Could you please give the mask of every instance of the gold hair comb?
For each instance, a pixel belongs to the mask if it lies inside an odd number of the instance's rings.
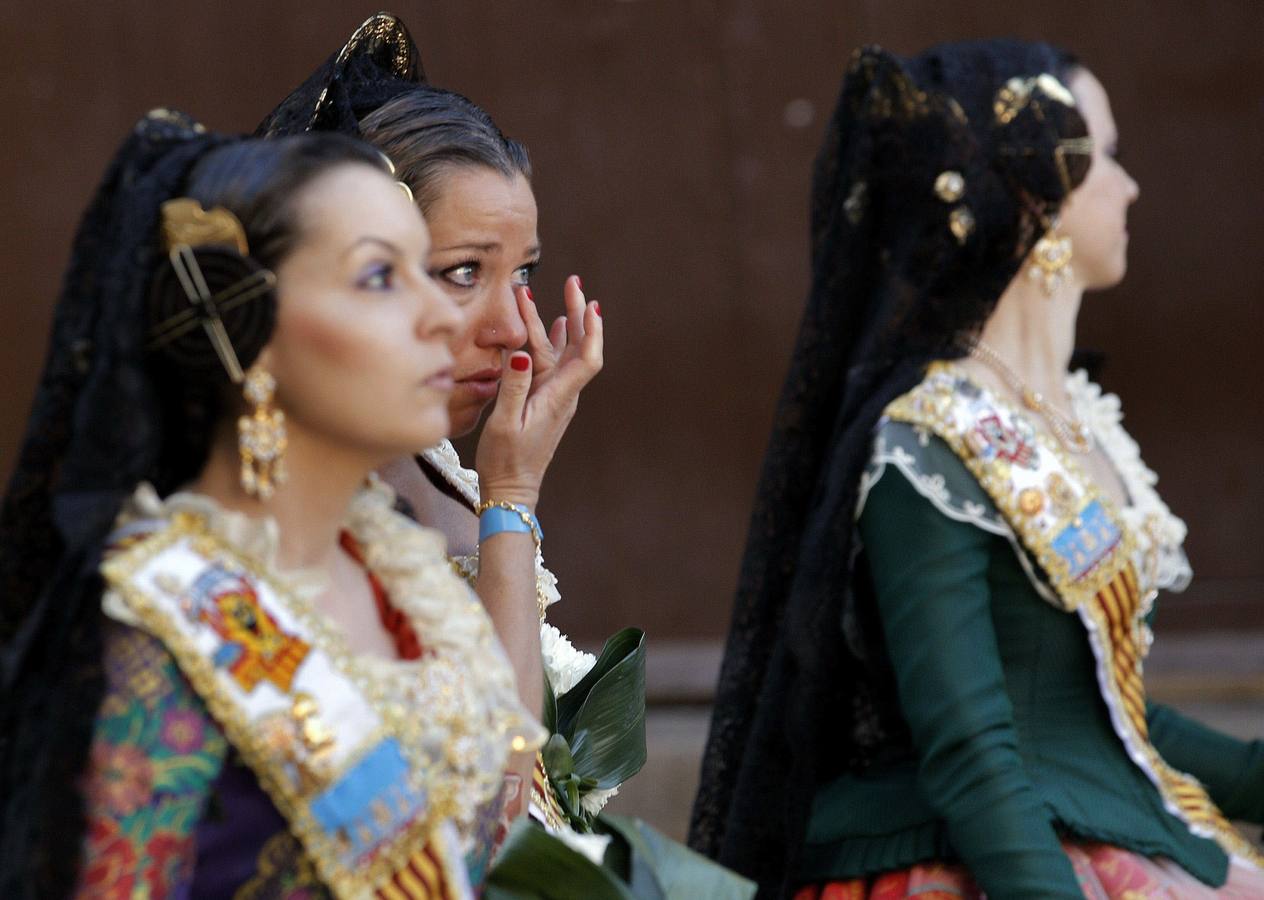
[[[1033,93],[1038,90],[1050,99],[1069,107],[1076,106],[1074,97],[1067,87],[1055,77],[1047,72],[1031,78],[1012,78],[997,92],[993,105],[994,114],[999,124],[1005,125],[1010,123],[1032,100]]]
[[[233,246],[244,256],[249,252],[245,231],[239,219],[230,211],[220,206],[205,210],[197,200],[190,198],[177,198],[161,204],[162,228],[165,246],[169,252],[182,245],[192,247],[217,244]]]

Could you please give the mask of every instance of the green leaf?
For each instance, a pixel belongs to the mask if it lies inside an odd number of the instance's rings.
[[[639,819],[603,814],[596,819],[598,832],[613,834],[625,841],[630,850],[629,879],[634,894],[639,898],[661,897],[665,900],[752,900],[758,888],[755,884],[666,837]],[[652,873],[655,884],[653,890],[645,883],[647,871]]]
[[[546,771],[550,778],[558,782],[568,780],[574,771],[573,757],[568,743],[563,735],[553,734],[546,743],[541,752]]]
[[[591,832],[590,816],[586,815],[580,802],[580,795],[585,781],[574,773],[574,765],[570,749],[564,737],[559,734],[553,734],[540,753],[549,785],[563,812],[574,829],[582,833]]]
[[[596,683],[612,669],[636,653],[643,658],[644,633],[639,629],[630,627],[621,630],[607,640],[601,653],[588,673],[568,691],[557,698],[557,727],[551,730],[569,737],[573,734],[574,719]],[[644,703],[643,690],[639,702]]]
[[[556,696],[546,671],[543,676],[544,686],[543,699],[542,724],[551,734],[557,732],[557,721],[558,713]]]
[[[528,820],[520,819],[512,828],[489,875],[482,895],[485,900],[639,900],[610,871],[596,864]]]
[[[577,774],[603,789],[613,788],[637,773],[645,763],[645,658],[644,635],[639,629],[629,628],[614,635],[607,643],[595,666],[583,680],[558,700],[560,731],[567,737]]]

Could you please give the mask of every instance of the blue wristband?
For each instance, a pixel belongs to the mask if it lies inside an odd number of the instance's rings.
[[[542,539],[542,532],[537,518],[524,507],[516,504],[503,503],[489,506],[481,511],[479,518],[479,539],[480,543],[497,534],[504,532],[531,534],[538,545]]]

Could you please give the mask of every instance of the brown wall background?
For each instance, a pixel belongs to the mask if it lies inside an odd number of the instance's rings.
[[[554,0],[522,3],[397,0],[434,82],[469,94],[533,152],[545,254],[536,299],[559,307],[562,277],[578,271],[606,316],[608,367],[588,393],[557,460],[540,509],[565,600],[554,619],[580,639],[596,640],[624,624],[639,623],[656,639],[712,640],[724,633],[758,465],[807,284],[806,210],[809,166],[851,49],[871,41],[907,53],[939,40],[1009,34],[1057,41],[1076,51],[1108,86],[1120,125],[1124,160],[1143,188],[1130,220],[1132,267],[1124,286],[1086,301],[1080,342],[1110,352],[1104,385],[1125,397],[1128,425],[1162,479],[1163,497],[1190,524],[1195,586],[1167,604],[1161,623],[1170,628],[1264,627],[1264,544],[1254,526],[1264,505],[1264,428],[1258,415],[1264,328],[1264,3],[1234,0],[1198,5],[1172,0],[1075,0],[1030,5],[992,0],[756,3],[749,0]],[[74,225],[118,141],[145,109],[161,105],[185,109],[219,130],[247,130],[377,6],[348,0],[7,2],[0,9],[0,223],[0,298],[5,352],[0,357],[0,474],[11,468],[43,354],[46,331]]]

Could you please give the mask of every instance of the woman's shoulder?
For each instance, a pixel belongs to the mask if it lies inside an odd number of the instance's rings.
[[[861,478],[857,517],[863,513],[873,489],[884,479],[893,475],[902,479],[944,515],[956,521],[970,524],[997,535],[1009,535],[1009,529],[1002,515],[975,477],[945,440],[924,425],[883,417],[876,427],[871,455]]]
[[[917,385],[888,404],[875,429],[871,456],[862,478],[857,516],[862,513],[870,490],[892,469],[942,513],[952,519],[971,524],[998,535],[1009,535],[1009,529],[1003,517],[962,456],[966,436],[961,424],[964,419],[957,408],[977,395],[973,384],[950,363],[933,363]]]

